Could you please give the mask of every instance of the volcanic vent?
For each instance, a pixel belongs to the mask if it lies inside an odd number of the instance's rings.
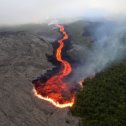
[[[64,43],[67,42],[68,38],[68,34],[66,33],[63,25],[57,24],[56,23],[56,28],[57,26],[62,34],[62,38],[61,39],[56,42],[58,42],[58,46],[55,51],[55,57],[58,62],[59,64],[60,62],[60,69],[58,70],[56,70],[55,74],[51,75],[49,78],[45,77],[41,77],[33,81],[34,87],[33,89],[34,93],[38,98],[48,101],[57,107],[62,108],[66,107],[70,107],[74,104],[75,98],[75,90],[72,88],[71,87],[70,81],[67,80],[69,79],[65,79],[72,73],[72,67],[70,63],[62,58],[63,53],[62,52],[65,47],[64,48]]]

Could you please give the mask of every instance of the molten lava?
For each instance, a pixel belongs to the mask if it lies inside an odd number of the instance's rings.
[[[64,41],[68,39],[68,34],[65,32],[64,27],[64,26],[57,24],[56,25],[60,30],[60,31],[63,35],[63,37],[59,40],[58,41],[59,46],[56,50],[56,52],[55,56],[58,62],[59,61],[61,63],[62,67],[59,73],[51,77],[44,83],[40,83],[40,81],[38,85],[34,84],[34,89],[33,89],[35,96],[36,96],[41,99],[48,101],[57,107],[62,108],[66,107],[70,107],[74,104],[75,98],[75,91],[74,91],[70,88],[70,84],[64,81],[64,78],[69,75],[72,71],[72,67],[71,67],[70,63],[65,60],[62,59],[62,50],[64,46]]]

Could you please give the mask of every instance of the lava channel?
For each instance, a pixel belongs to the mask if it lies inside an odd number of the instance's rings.
[[[42,99],[51,103],[55,106],[60,108],[71,107],[73,106],[75,99],[75,91],[71,90],[70,86],[69,86],[70,84],[64,81],[64,78],[69,75],[72,71],[72,68],[70,63],[65,60],[62,59],[62,50],[64,46],[64,41],[68,39],[68,35],[65,31],[63,26],[59,24],[56,24],[56,27],[58,27],[60,31],[63,35],[63,37],[59,40],[58,41],[59,46],[58,47],[56,50],[56,52],[55,56],[58,62],[59,61],[61,63],[62,67],[59,72],[59,73],[54,75],[47,80],[47,81],[43,83],[37,82],[40,84],[35,84],[34,82],[34,86],[33,90],[35,95],[36,96],[41,99]]]

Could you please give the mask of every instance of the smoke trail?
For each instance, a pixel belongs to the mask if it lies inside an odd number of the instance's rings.
[[[94,29],[92,34],[95,39],[95,41],[92,45],[92,46],[89,50],[89,52],[86,57],[84,64],[82,66],[78,67],[74,76],[78,79],[84,79],[93,76],[97,73],[103,70],[112,64],[113,62],[118,61],[124,58],[126,58],[126,53],[125,55],[126,49],[126,26],[121,23],[103,23],[103,24],[98,26],[98,27]]]

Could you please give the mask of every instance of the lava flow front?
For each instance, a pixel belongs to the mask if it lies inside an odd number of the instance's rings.
[[[68,34],[65,32],[64,27],[64,26],[57,24],[56,23],[56,27],[58,27],[63,35],[63,37],[59,40],[58,41],[59,46],[58,47],[56,50],[56,52],[55,56],[58,62],[59,61],[61,63],[62,67],[58,74],[56,74],[50,77],[46,82],[42,83],[39,81],[35,82],[34,85],[34,89],[33,89],[35,96],[36,96],[41,99],[48,101],[57,107],[62,108],[66,107],[70,107],[74,104],[75,98],[75,91],[72,90],[69,83],[64,81],[64,78],[69,75],[72,71],[72,67],[71,67],[70,63],[65,60],[62,59],[62,50],[64,46],[64,41],[68,39]]]

